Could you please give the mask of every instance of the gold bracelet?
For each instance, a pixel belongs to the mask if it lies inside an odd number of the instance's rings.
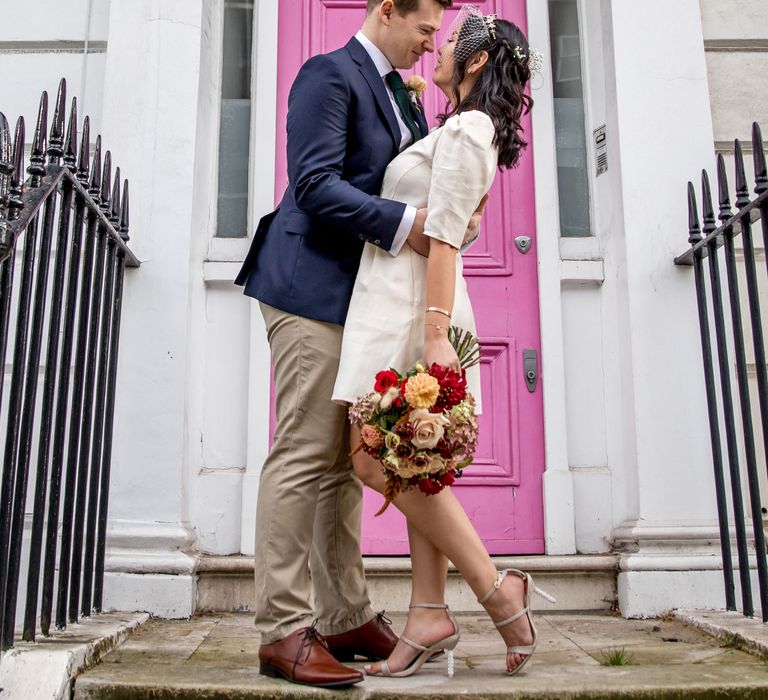
[[[431,306],[426,309],[427,312],[436,312],[446,316],[450,319],[451,317],[451,313],[444,309],[437,307]]]

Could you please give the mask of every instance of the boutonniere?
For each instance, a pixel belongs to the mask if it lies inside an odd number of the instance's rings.
[[[427,82],[422,76],[416,75],[412,75],[405,84],[406,89],[415,108],[419,111],[421,111],[421,107],[419,101],[421,95],[427,87]]]

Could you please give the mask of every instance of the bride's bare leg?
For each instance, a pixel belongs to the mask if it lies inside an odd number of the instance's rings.
[[[478,598],[489,590],[497,578],[496,569],[486,549],[462,507],[450,489],[445,489],[438,494],[427,496],[413,489],[400,494],[393,503],[407,518],[410,526],[418,531],[456,566]],[[509,576],[505,580],[498,592],[487,601],[486,608],[493,619],[498,620],[506,619],[524,607],[524,585],[521,579]],[[379,463],[361,450],[353,459],[354,470],[365,484],[382,493],[384,485],[384,480]],[[527,620],[524,616],[500,629],[500,633],[508,645],[526,645],[532,643],[532,634]],[[521,662],[523,657],[517,654],[510,654],[508,663],[511,670]],[[359,430],[353,426],[351,435],[352,445],[359,444]]]
[[[433,603],[440,604],[444,602],[448,563],[448,559],[427,540],[421,532],[408,523],[408,530],[412,570],[412,582],[411,603]],[[438,640],[450,636],[455,630],[444,609],[411,608],[402,635],[424,646],[429,646]],[[388,660],[389,671],[395,672],[405,669],[413,660],[418,653],[410,646],[400,640]],[[365,667],[366,672],[377,674],[381,665],[376,663]]]
[[[411,603],[443,603],[445,598],[445,588],[447,576],[448,559],[419,531],[407,520],[412,572],[412,582]],[[414,608],[409,610],[408,618],[403,634],[410,639],[426,646],[453,633],[453,626],[444,610],[434,609]],[[381,471],[381,466],[373,460],[363,463],[355,459],[360,468],[355,470],[359,478],[370,487],[382,494],[385,482]],[[405,668],[410,664],[415,655],[415,649],[400,641],[388,660],[389,670],[396,672]],[[366,671],[378,673],[380,663],[366,665]],[[356,435],[353,428],[351,444],[356,445],[359,440],[359,431]]]

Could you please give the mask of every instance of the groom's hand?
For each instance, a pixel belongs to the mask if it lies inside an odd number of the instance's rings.
[[[477,239],[480,233],[480,225],[489,196],[487,193],[481,200],[476,210],[471,217],[468,225],[462,245],[462,249],[463,249]]]
[[[427,216],[427,208],[417,209],[416,216],[407,240],[408,245],[417,253],[425,257],[429,257],[430,243],[430,238],[424,235],[424,226]]]

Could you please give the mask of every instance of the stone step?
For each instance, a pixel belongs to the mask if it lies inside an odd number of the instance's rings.
[[[104,657],[100,664],[75,678],[74,700],[228,700],[328,697],[351,700],[403,698],[488,699],[585,700],[593,698],[671,698],[682,700],[726,699],[753,700],[768,698],[768,668],[763,660],[732,647],[721,645],[716,639],[677,620],[629,620],[605,613],[550,613],[535,616],[540,641],[534,657],[519,676],[505,676],[503,644],[486,618],[470,614],[458,616],[462,635],[456,651],[455,677],[448,679],[445,659],[430,663],[411,678],[393,679],[367,677],[364,682],[346,690],[320,691],[258,674],[258,640],[251,613],[225,613],[198,615],[189,620],[148,620],[119,648]],[[393,614],[395,631],[402,631],[405,616]],[[607,665],[611,652],[623,665]]]
[[[537,585],[555,597],[558,602],[553,605],[537,597],[536,606],[551,611],[615,610],[617,597],[616,580],[618,569],[618,556],[607,555],[536,556],[493,557],[498,569],[517,568],[531,573]],[[241,555],[225,556],[203,555],[198,566],[197,611],[219,611],[244,612],[253,610],[254,591],[253,580],[253,558]],[[365,557],[365,566],[371,599],[375,610],[404,611],[410,598],[410,559],[406,557]],[[453,610],[464,612],[477,612],[481,610],[473,593],[456,571],[452,569],[448,581],[446,601]]]

